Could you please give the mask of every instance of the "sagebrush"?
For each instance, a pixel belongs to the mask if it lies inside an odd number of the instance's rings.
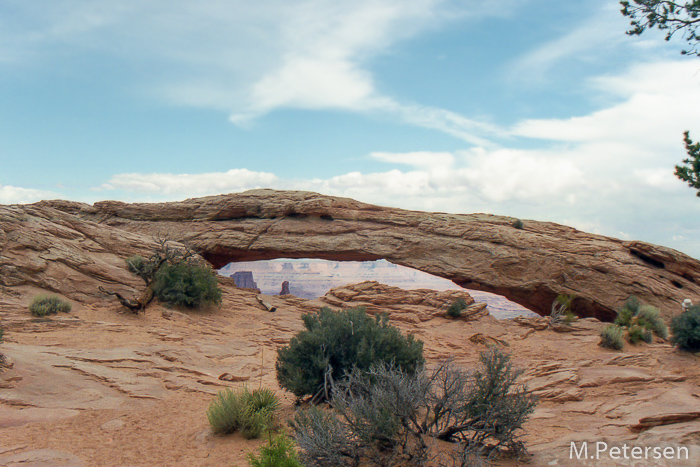
[[[613,324],[609,324],[605,327],[604,327],[600,334],[601,340],[599,344],[602,347],[611,349],[616,350],[621,350],[624,346],[624,330],[619,325]]]
[[[458,298],[453,301],[447,309],[446,312],[447,315],[453,318],[459,318],[462,314],[463,311],[467,309],[467,301],[463,298]]]
[[[305,329],[293,337],[289,345],[279,350],[276,365],[277,379],[280,385],[298,397],[311,396],[318,401],[328,399],[330,394],[329,380],[340,381],[346,373],[354,368],[365,370],[378,363],[391,363],[409,373],[414,373],[424,363],[422,342],[411,335],[405,336],[396,328],[388,323],[387,315],[373,317],[366,314],[363,308],[358,308],[336,311],[324,307],[314,314],[306,314],[302,316]]]
[[[51,314],[64,313],[70,312],[72,308],[72,304],[66,301],[61,300],[58,296],[39,296],[34,298],[29,307],[31,314],[38,317],[46,316]]]
[[[536,399],[517,380],[523,371],[514,369],[507,354],[494,348],[480,355],[480,364],[476,371],[469,373],[457,367],[451,362],[444,362],[431,371],[422,369],[412,374],[386,363],[376,365],[367,371],[355,370],[336,385],[331,402],[333,410],[326,410],[316,407],[298,411],[291,423],[294,437],[301,451],[302,461],[307,465],[317,467],[336,467],[356,465],[360,462],[377,466],[422,465],[436,453],[431,447],[437,439],[460,445],[459,458],[490,456],[501,451],[519,455],[526,450],[521,439],[523,425],[536,406]]]

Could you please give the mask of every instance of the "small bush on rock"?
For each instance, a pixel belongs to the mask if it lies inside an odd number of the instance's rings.
[[[268,444],[261,447],[257,456],[251,453],[248,457],[250,467],[303,467],[299,460],[295,450],[293,441],[288,437],[284,435],[279,435],[270,440]]]
[[[624,332],[622,328],[618,325],[614,324],[608,324],[601,332],[601,340],[599,344],[602,347],[611,349],[616,350],[621,350],[624,346],[623,336]]]
[[[641,303],[637,297],[632,294],[625,302],[624,306],[618,313],[617,317],[614,322],[620,329],[621,334],[626,336],[627,340],[633,344],[643,341],[649,343],[653,342],[653,333],[664,339],[668,338],[668,328],[661,317],[659,309],[653,306]]]
[[[67,313],[71,311],[72,307],[71,303],[63,301],[56,296],[39,296],[34,299],[29,308],[33,316],[41,317],[52,314],[56,314],[60,312]]]
[[[246,387],[236,391],[228,389],[219,392],[207,411],[207,416],[214,432],[220,434],[228,434],[240,430],[243,436],[250,439],[260,437],[264,432],[272,427],[274,414],[278,409],[280,404],[279,399],[272,391],[266,388],[251,391]]]
[[[447,315],[453,318],[459,318],[464,310],[467,308],[467,302],[462,298],[458,298],[447,308],[446,313]]]
[[[673,318],[671,322],[672,342],[676,344],[680,348],[687,351],[694,352],[700,351],[700,305],[694,305],[689,308],[689,310]]]
[[[523,221],[521,219],[517,219],[513,222],[512,226],[517,229],[523,229],[524,227]]]
[[[153,285],[155,295],[160,301],[174,305],[195,308],[205,304],[219,304],[222,296],[215,273],[208,267],[183,261],[175,264],[163,264],[155,274]]]
[[[323,307],[315,314],[306,314],[301,317],[306,329],[294,336],[289,345],[279,350],[276,366],[277,378],[279,385],[299,397],[310,395],[316,400],[329,399],[331,389],[329,382],[339,380],[354,367],[360,370],[367,370],[374,364],[391,362],[398,367],[412,374],[425,363],[422,355],[423,343],[411,335],[405,336],[396,328],[390,325],[386,315],[373,317],[367,315],[363,308],[358,308],[336,311]]]

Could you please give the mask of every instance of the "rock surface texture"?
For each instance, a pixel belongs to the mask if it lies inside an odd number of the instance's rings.
[[[679,313],[682,299],[700,297],[700,261],[668,248],[637,241],[627,241],[586,233],[570,227],[547,222],[525,221],[523,229],[513,228],[513,218],[484,214],[452,214],[419,212],[375,206],[344,198],[331,197],[309,192],[256,190],[243,193],[200,198],[170,203],[135,204],[107,201],[92,205],[63,201],[47,201],[27,206],[1,207],[0,244],[7,248],[24,248],[30,257],[17,267],[7,262],[0,264],[15,282],[43,271],[52,238],[65,243],[80,243],[94,248],[135,250],[152,237],[166,235],[195,249],[217,269],[231,262],[279,258],[316,258],[336,260],[375,260],[381,258],[451,280],[460,286],[500,294],[542,315],[547,315],[556,296],[563,293],[576,295],[573,307],[580,315],[609,320],[629,295],[636,294],[642,301],[659,307],[666,317]],[[15,234],[17,220],[5,222],[6,214],[29,217],[28,222],[47,231],[46,244],[37,245],[38,239],[24,240]],[[67,267],[89,274],[90,267],[105,280],[116,280],[99,264],[87,265],[78,261],[64,261]],[[122,274],[116,281],[126,280]],[[62,258],[62,251],[53,255]]]

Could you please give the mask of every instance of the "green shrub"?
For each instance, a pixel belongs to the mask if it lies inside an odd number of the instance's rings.
[[[464,310],[467,308],[467,301],[462,298],[458,298],[447,308],[446,313],[447,315],[453,318],[459,318]]]
[[[672,342],[676,344],[680,348],[687,351],[694,352],[700,351],[700,305],[694,305],[689,308],[689,310],[673,318],[671,324]]]
[[[175,264],[165,264],[160,267],[155,274],[153,282],[153,290],[157,298],[161,301],[173,305],[195,308],[205,304],[217,304],[221,302],[222,295],[214,272],[207,267],[183,261]]]
[[[279,398],[270,390],[266,388],[250,391],[246,386],[236,391],[228,389],[219,392],[207,411],[207,417],[215,433],[226,434],[239,430],[243,436],[249,439],[260,437],[264,432],[272,427],[274,415],[280,405]]]
[[[517,219],[513,222],[512,226],[517,229],[523,229],[524,227],[523,221],[519,219]]]
[[[637,313],[641,305],[641,302],[638,297],[634,295],[631,295],[626,299],[624,307],[631,311],[633,315]]]
[[[643,305],[638,309],[637,316],[637,323],[650,331],[654,332],[662,338],[667,340],[668,336],[668,329],[660,315],[660,310],[654,306],[648,305]]]
[[[374,317],[368,316],[362,308],[349,309],[337,312],[324,307],[315,314],[304,314],[302,318],[305,328],[292,339],[289,345],[279,350],[276,364],[277,378],[279,385],[299,397],[310,395],[319,400],[327,398],[330,390],[329,383],[333,380],[339,380],[354,367],[363,370],[369,369],[373,364],[393,362],[396,366],[410,373],[414,372],[425,362],[422,355],[423,343],[411,335],[405,336],[396,328],[390,325],[386,315]]]
[[[609,324],[600,332],[601,340],[599,344],[602,347],[611,349],[616,350],[621,350],[624,346],[623,337],[624,331],[620,326],[613,324]]]
[[[29,308],[32,315],[39,317],[46,316],[50,314],[55,314],[61,312],[67,313],[71,311],[72,307],[71,303],[63,301],[56,296],[39,296],[34,298]]]
[[[635,313],[628,308],[624,306],[618,313],[614,323],[619,326],[628,326],[631,324],[634,314]]]
[[[303,467],[299,460],[295,450],[293,441],[288,437],[284,435],[279,435],[270,440],[269,444],[261,447],[258,456],[251,453],[247,456],[251,467]]]
[[[507,451],[514,455],[526,451],[520,439],[523,425],[535,408],[536,400],[517,380],[523,371],[512,368],[509,356],[495,348],[481,354],[479,368],[471,374],[454,366],[452,362],[444,362],[431,371],[421,370],[411,374],[391,365],[379,364],[364,372],[355,370],[339,383],[331,401],[334,410],[322,410],[316,407],[298,411],[290,424],[304,464],[317,467],[331,467],[355,465],[359,459],[366,460],[368,465],[392,466],[421,465],[429,456],[426,437],[463,444],[464,453],[488,454],[494,451]],[[411,459],[413,464],[405,464],[406,459]]]
[[[627,339],[631,344],[635,344],[639,342],[639,341],[643,341],[647,343],[652,343],[653,339],[652,331],[638,324],[633,324],[628,330]]]

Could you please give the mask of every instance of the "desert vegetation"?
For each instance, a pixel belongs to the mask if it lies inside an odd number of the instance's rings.
[[[32,315],[38,317],[43,317],[52,314],[63,313],[67,313],[71,311],[72,307],[71,303],[62,300],[56,296],[36,296],[33,300],[29,307],[29,309]]]
[[[467,307],[467,302],[462,298],[458,298],[450,304],[446,311],[447,316],[454,318],[459,318],[462,314],[462,313]]]
[[[304,467],[299,460],[294,444],[293,440],[284,434],[280,434],[275,437],[270,439],[268,444],[261,447],[257,455],[252,453],[249,454],[248,459],[250,467]]]
[[[262,388],[251,391],[246,387],[236,390],[226,389],[219,392],[207,411],[207,417],[215,434],[229,434],[239,430],[246,439],[258,438],[273,427],[275,414],[280,405],[279,398],[269,388]]]
[[[444,362],[431,370],[422,368],[411,374],[390,364],[378,363],[366,371],[354,370],[335,385],[329,410],[314,406],[298,411],[291,422],[292,433],[301,451],[301,459],[306,465],[318,467],[335,467],[365,464],[381,466],[408,465],[421,465],[428,460],[447,455],[460,466],[504,453],[519,455],[526,451],[520,439],[523,424],[534,410],[536,402],[524,386],[516,382],[522,371],[513,368],[509,356],[494,348],[481,354],[479,367],[472,373],[460,369],[451,361]],[[435,450],[436,440],[451,442],[454,450]]]
[[[141,278],[145,282],[146,287],[137,299],[128,299],[119,293],[108,291],[99,286],[99,290],[104,293],[116,296],[122,305],[136,313],[145,309],[154,298],[158,298],[161,302],[176,306],[183,306],[189,308],[196,308],[206,304],[217,304],[221,302],[221,292],[214,272],[189,248],[181,249],[172,247],[167,239],[158,239],[155,251],[147,259],[137,254],[125,260],[129,271]]]
[[[654,334],[664,339],[668,339],[668,329],[661,316],[659,309],[650,305],[642,304],[636,296],[630,296],[625,302],[613,324],[606,326],[601,333],[601,340],[599,346],[616,350],[621,350],[624,346],[625,338],[630,344],[635,344],[641,341],[648,343],[652,343]]]
[[[291,392],[298,397],[311,396],[314,402],[329,400],[332,391],[331,382],[343,379],[345,374],[353,369],[367,370],[373,365],[380,363],[390,363],[410,374],[415,373],[424,363],[422,342],[411,335],[405,336],[396,328],[390,325],[386,315],[371,317],[361,307],[338,311],[323,307],[315,314],[306,314],[301,317],[306,329],[294,336],[289,345],[280,349],[276,365],[277,379],[281,387]]]
[[[572,306],[573,301],[576,297],[572,295],[560,294],[553,302],[549,318],[550,321],[550,325],[557,324],[569,324],[578,318],[573,311]]]
[[[700,305],[695,305],[690,307],[687,311],[682,314],[675,317],[671,322],[672,342],[676,344],[680,349],[692,352],[696,352],[700,351]]]

